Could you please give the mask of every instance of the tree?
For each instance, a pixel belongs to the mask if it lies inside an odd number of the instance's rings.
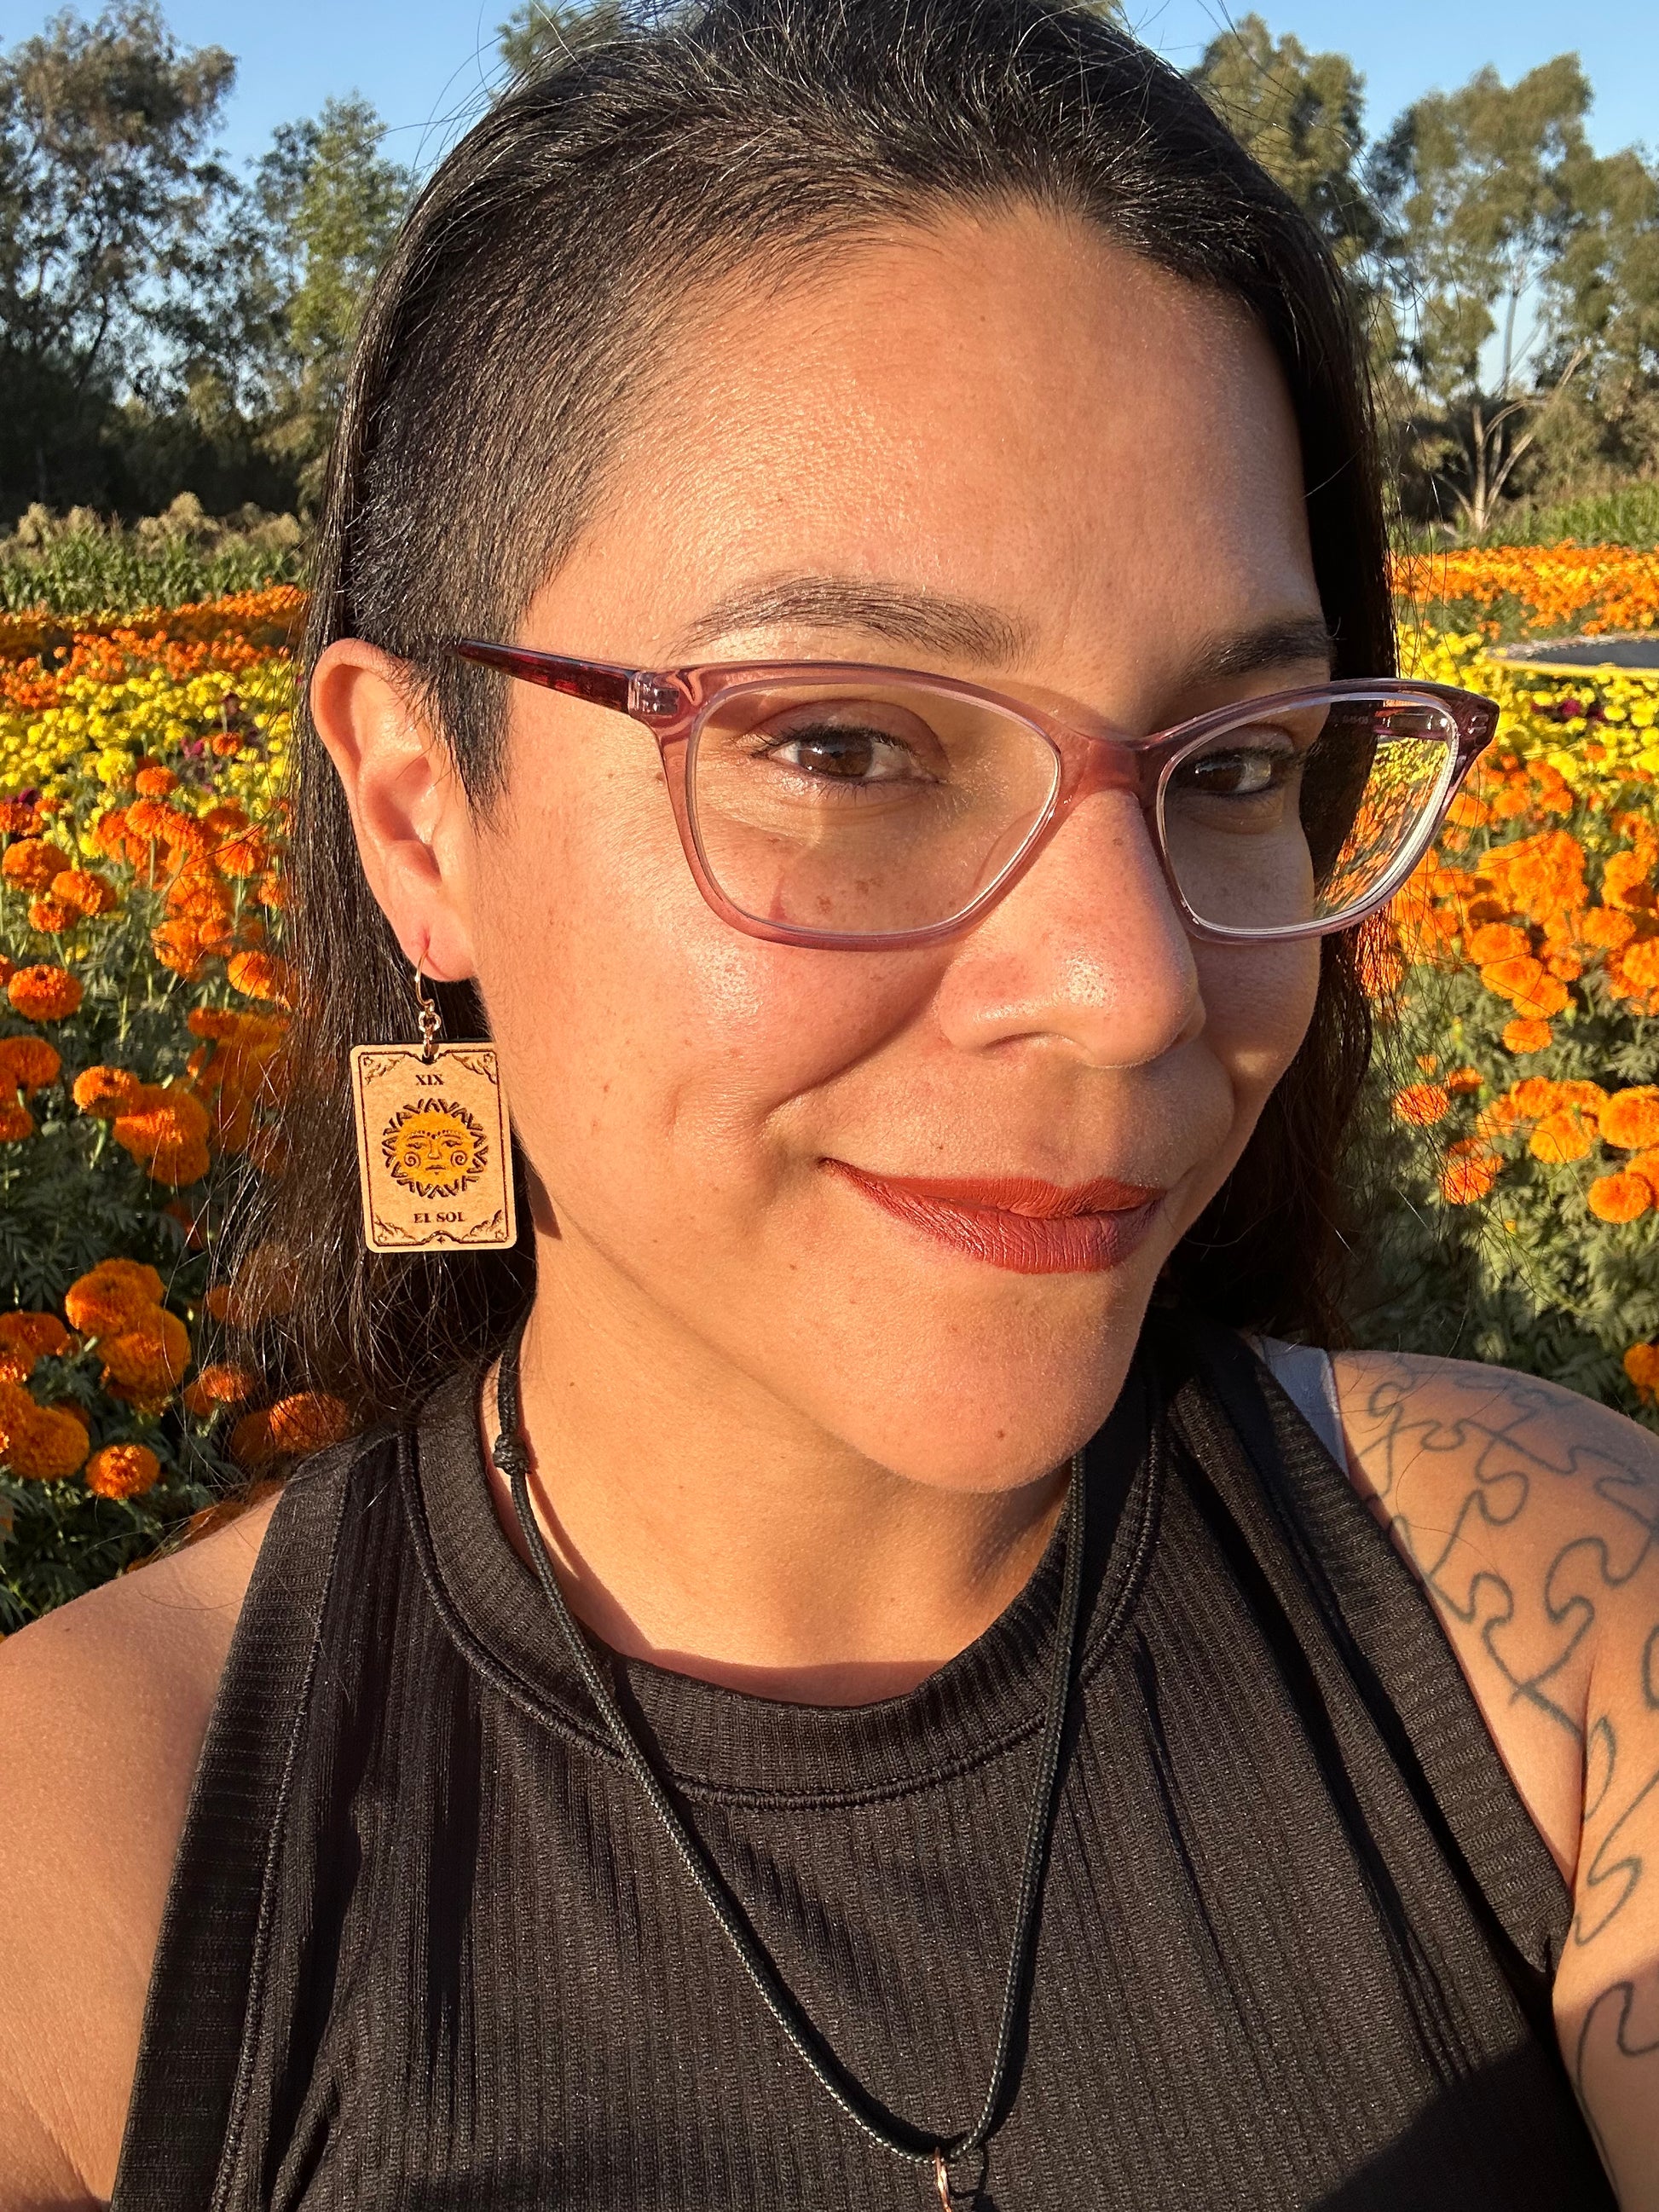
[[[1399,295],[1419,392],[1438,416],[1440,449],[1433,473],[1477,536],[1488,528],[1512,474],[1589,355],[1582,335],[1553,345],[1568,328],[1559,314],[1559,274],[1599,187],[1600,167],[1585,139],[1583,118],[1592,95],[1576,57],[1567,54],[1540,66],[1509,88],[1487,67],[1456,94],[1432,94],[1406,112],[1373,169],[1400,224]],[[1549,361],[1543,384],[1523,381],[1522,370]]]
[[[15,512],[33,498],[64,503],[104,495],[108,466],[99,434],[109,405],[139,377],[191,245],[231,179],[206,151],[235,71],[232,58],[216,46],[181,51],[148,0],[122,0],[87,25],[67,12],[0,56],[0,377],[7,398],[0,428],[0,497]]]
[[[1348,269],[1379,243],[1381,227],[1377,210],[1362,175],[1364,82],[1348,58],[1335,52],[1311,54],[1291,35],[1275,41],[1262,17],[1250,13],[1211,42],[1192,76],[1223,119],[1251,155],[1314,221]]]
[[[319,118],[280,127],[257,173],[253,195],[259,218],[258,263],[246,293],[248,313],[270,318],[272,362],[266,403],[272,418],[264,443],[295,471],[303,501],[316,497],[329,441],[342,402],[349,359],[365,299],[401,222],[413,188],[409,171],[384,155],[385,126],[370,104],[356,97],[326,103]]]

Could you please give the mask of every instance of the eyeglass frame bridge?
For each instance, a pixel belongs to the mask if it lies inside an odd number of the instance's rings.
[[[1323,936],[1356,927],[1388,905],[1423,858],[1474,763],[1495,737],[1500,708],[1483,695],[1417,679],[1341,678],[1241,701],[1140,738],[1107,738],[1037,707],[963,679],[862,662],[703,663],[665,669],[641,668],[458,637],[445,643],[446,653],[551,691],[624,714],[647,729],[657,743],[682,848],[701,895],[713,913],[741,933],[765,941],[823,950],[878,951],[920,948],[963,934],[994,907],[1030,869],[1081,799],[1099,789],[1133,790],[1139,800],[1167,888],[1188,934],[1215,944],[1281,942]],[[1023,723],[1051,748],[1060,764],[1054,794],[1014,858],[971,902],[949,920],[915,929],[881,933],[828,933],[766,920],[737,906],[721,888],[708,863],[688,789],[691,741],[718,703],[738,692],[805,679],[811,682],[880,681],[913,686],[979,703]],[[1359,906],[1333,919],[1256,928],[1232,928],[1205,921],[1191,908],[1176,878],[1163,820],[1163,794],[1176,764],[1198,745],[1255,712],[1364,696],[1437,705],[1448,714],[1457,733],[1449,768],[1436,801],[1382,882]]]

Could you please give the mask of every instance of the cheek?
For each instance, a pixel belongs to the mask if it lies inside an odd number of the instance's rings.
[[[764,1198],[794,1154],[788,1140],[811,1097],[927,1005],[935,979],[921,963],[779,947],[745,936],[718,919],[703,902],[680,846],[666,788],[654,777],[615,775],[568,798],[544,791],[513,809],[481,850],[473,905],[481,982],[520,1137],[555,1202],[593,1224],[624,1210],[690,1225],[734,1198]]]
[[[1206,1014],[1205,1039],[1230,1076],[1239,1115],[1253,1124],[1271,1090],[1293,1059],[1311,1020],[1319,987],[1321,960],[1319,940],[1308,939],[1276,945],[1228,947],[1198,945],[1194,949]]]

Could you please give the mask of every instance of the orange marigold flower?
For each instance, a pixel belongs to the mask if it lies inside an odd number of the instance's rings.
[[[177,787],[178,778],[171,769],[161,765],[146,765],[138,769],[134,778],[134,787],[137,793],[147,798],[163,799]]]
[[[78,979],[59,965],[36,964],[15,970],[6,988],[12,1007],[27,1019],[49,1021],[69,1018],[80,1007],[84,990]]]
[[[118,903],[116,892],[106,878],[94,871],[76,867],[61,872],[52,880],[50,895],[58,902],[86,916],[112,911]]]
[[[1644,1085],[1622,1089],[1608,1097],[1600,1112],[1601,1133],[1607,1143],[1621,1150],[1637,1151],[1659,1145],[1659,1086]]]
[[[1525,932],[1513,925],[1489,923],[1473,930],[1466,941],[1466,954],[1474,963],[1482,966],[1514,958],[1525,958],[1531,955],[1531,943]]]
[[[56,1080],[61,1070],[61,1058],[56,1048],[46,1040],[30,1036],[0,1038],[0,1091],[9,1086],[27,1095]]]
[[[94,1115],[110,1118],[134,1109],[141,1103],[147,1087],[137,1076],[125,1068],[100,1064],[87,1067],[75,1080],[71,1092],[77,1108]]]
[[[1638,851],[1622,851],[1613,854],[1603,866],[1602,900],[1607,907],[1633,910],[1651,910],[1656,903],[1652,885],[1647,881],[1652,860]]]
[[[152,1266],[121,1258],[106,1259],[70,1285],[64,1297],[64,1312],[71,1326],[84,1334],[101,1340],[134,1326],[159,1304],[164,1290],[161,1276]]]
[[[210,1165],[205,1139],[210,1124],[207,1109],[193,1091],[179,1087],[146,1086],[136,1105],[118,1114],[111,1125],[115,1141],[143,1166],[152,1179],[174,1188],[199,1180]]]
[[[1529,1017],[1521,1017],[1505,1024],[1502,1033],[1502,1042],[1506,1050],[1517,1055],[1534,1053],[1547,1048],[1553,1042],[1553,1030],[1548,1021]]]
[[[291,1007],[293,1002],[294,987],[292,972],[288,963],[277,957],[260,951],[246,951],[234,954],[228,963],[228,972],[232,986],[245,995]]]
[[[1583,975],[1583,961],[1577,953],[1569,950],[1562,949],[1551,951],[1546,957],[1544,963],[1549,974],[1563,982],[1577,981]]]
[[[228,1441],[231,1455],[252,1469],[267,1466],[275,1461],[319,1450],[351,1435],[355,1424],[349,1407],[338,1399],[320,1393],[304,1393],[286,1398],[267,1410],[246,1415],[234,1426]]]
[[[1589,1212],[1597,1218],[1608,1224],[1623,1224],[1635,1219],[1649,1210],[1653,1202],[1653,1194],[1643,1176],[1626,1170],[1593,1180],[1586,1195]]]
[[[1633,1346],[1626,1352],[1623,1362],[1626,1373],[1645,1400],[1651,1400],[1659,1390],[1659,1344],[1648,1343]]]
[[[1636,932],[1636,923],[1628,913],[1603,907],[1589,908],[1582,919],[1582,933],[1588,942],[1604,950],[1619,951],[1630,943]]]
[[[36,838],[27,838],[13,843],[0,860],[0,875],[14,887],[37,894],[46,893],[57,874],[72,866],[71,855],[54,842]]]
[[[18,1478],[46,1480],[63,1480],[74,1474],[85,1461],[88,1443],[88,1431],[81,1421],[67,1412],[39,1406],[27,1391],[19,1384],[0,1381],[0,1462]]]
[[[92,1455],[86,1466],[84,1480],[88,1489],[103,1497],[117,1499],[143,1495],[155,1486],[161,1474],[161,1463],[155,1454],[144,1445],[131,1442],[105,1446]]]
[[[1659,1206],[1659,1147],[1637,1153],[1626,1164],[1627,1171],[1638,1175],[1647,1182],[1653,1194],[1656,1206]]]
[[[32,1115],[15,1092],[9,1100],[0,1099],[0,1142],[20,1142],[34,1133],[35,1124]]]
[[[195,979],[199,973],[205,951],[199,925],[186,918],[173,918],[157,926],[151,933],[151,946],[158,961],[188,981]]]
[[[30,927],[40,933],[61,934],[71,928],[81,917],[77,910],[47,896],[32,899],[27,910]]]
[[[132,1324],[101,1342],[100,1348],[105,1360],[104,1382],[112,1393],[142,1406],[153,1407],[165,1401],[181,1380],[189,1364],[191,1351],[189,1334],[181,1320],[157,1304],[148,1309]]]
[[[290,903],[290,897],[283,878],[276,871],[268,871],[259,878],[257,888],[257,896],[263,904],[276,909],[286,908]]]
[[[1641,988],[1651,991],[1659,990],[1659,937],[1638,940],[1630,945],[1620,957],[1620,965],[1626,980]]]
[[[257,830],[248,829],[235,836],[225,838],[215,847],[214,856],[216,865],[224,875],[239,878],[258,876],[266,868],[270,857],[269,848],[265,840]]]
[[[73,1347],[75,1340],[53,1314],[33,1311],[12,1311],[0,1315],[0,1380],[18,1383],[26,1382],[41,1357],[57,1357]]]
[[[1392,1102],[1392,1109],[1396,1119],[1412,1127],[1431,1127],[1443,1119],[1449,1109],[1449,1098],[1447,1091],[1438,1084],[1423,1083],[1408,1086],[1395,1094]]]
[[[1593,1148],[1595,1136],[1583,1114],[1574,1107],[1564,1107],[1545,1115],[1532,1133],[1528,1149],[1540,1161],[1553,1164],[1565,1164],[1585,1158]]]
[[[219,802],[208,808],[200,817],[205,828],[217,836],[234,836],[249,825],[249,817],[246,811],[239,805],[233,802]]]
[[[1449,1072],[1444,1079],[1445,1087],[1455,1095],[1475,1092],[1483,1087],[1484,1079],[1480,1070],[1471,1066],[1466,1066]]]
[[[27,836],[39,826],[39,817],[34,803],[15,799],[0,799],[0,834],[10,836]]]
[[[1569,994],[1563,982],[1546,972],[1541,963],[1529,956],[1502,959],[1480,968],[1480,982],[1496,995],[1509,1000],[1521,1014],[1544,1019],[1561,1011],[1568,1002]]]
[[[1443,1198],[1448,1204],[1462,1206],[1478,1202],[1487,1195],[1498,1176],[1503,1164],[1501,1155],[1477,1138],[1458,1141],[1449,1147],[1446,1162],[1440,1176],[1440,1188]]]
[[[201,1419],[219,1409],[245,1404],[258,1389],[258,1378],[252,1370],[237,1364],[219,1362],[204,1366],[182,1394],[182,1402],[188,1412]]]

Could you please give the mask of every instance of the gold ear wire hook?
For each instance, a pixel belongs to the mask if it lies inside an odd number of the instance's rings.
[[[422,1059],[428,1066],[436,1059],[437,1036],[441,1025],[441,1017],[434,1000],[428,995],[420,959],[413,963],[422,1044]]]
[[[942,2152],[936,2148],[933,2156],[935,2182],[943,2212],[955,2212],[954,2202],[951,2191],[947,2166]]]

